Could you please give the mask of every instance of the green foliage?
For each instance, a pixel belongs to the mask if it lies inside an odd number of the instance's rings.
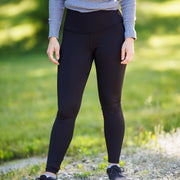
[[[119,163],[122,168],[125,164],[125,161],[121,161],[120,159],[120,163]]]
[[[36,173],[40,171],[40,169],[41,169],[39,165],[35,165],[31,167],[30,171],[30,175],[36,174]]]
[[[84,179],[85,178],[89,178],[87,177],[91,174],[88,172],[85,172],[81,173],[74,173],[74,177],[77,178]]]
[[[77,164],[77,166],[80,170],[81,168],[82,170],[83,164]]]
[[[98,165],[100,170],[103,169],[105,169],[107,165],[107,163],[101,163],[99,164]]]

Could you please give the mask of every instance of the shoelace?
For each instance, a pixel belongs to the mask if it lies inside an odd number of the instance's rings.
[[[116,167],[112,168],[110,172],[110,176],[113,177],[117,175],[117,174],[122,176],[121,172],[124,172],[124,168],[122,167]]]
[[[40,180],[47,180],[47,179],[45,175],[42,175],[40,178]]]

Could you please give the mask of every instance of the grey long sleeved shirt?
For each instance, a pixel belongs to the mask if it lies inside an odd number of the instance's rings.
[[[90,12],[100,10],[114,10],[119,9],[119,2],[120,2],[122,14],[123,16],[123,21],[125,29],[125,38],[130,37],[137,39],[135,28],[136,12],[136,0],[49,0],[49,34],[48,38],[49,38],[53,36],[58,38],[59,40],[59,32],[62,19],[64,11],[64,7],[81,12]]]

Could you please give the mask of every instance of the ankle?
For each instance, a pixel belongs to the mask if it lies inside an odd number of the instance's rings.
[[[110,163],[109,161],[107,168],[112,168],[110,167],[115,166],[120,167],[119,163]]]
[[[119,165],[119,163],[112,163],[108,162],[108,165]]]
[[[46,171],[44,174],[47,174],[55,177],[56,179],[56,174],[55,174],[51,172]]]

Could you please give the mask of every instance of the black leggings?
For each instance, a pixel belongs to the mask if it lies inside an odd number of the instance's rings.
[[[47,162],[46,171],[57,173],[63,160],[73,136],[75,121],[80,108],[83,92],[89,75],[93,60],[95,61],[96,73],[97,73],[98,93],[104,119],[104,132],[108,155],[108,161],[112,163],[119,163],[120,154],[124,135],[125,127],[123,115],[121,107],[121,95],[122,87],[126,65],[120,63],[121,59],[121,48],[124,41],[124,28],[122,15],[119,10],[102,10],[91,12],[82,13],[74,10],[67,9],[63,32],[63,37],[60,52],[60,64],[58,67],[57,83],[58,103],[58,109],[55,121],[52,129]]]

